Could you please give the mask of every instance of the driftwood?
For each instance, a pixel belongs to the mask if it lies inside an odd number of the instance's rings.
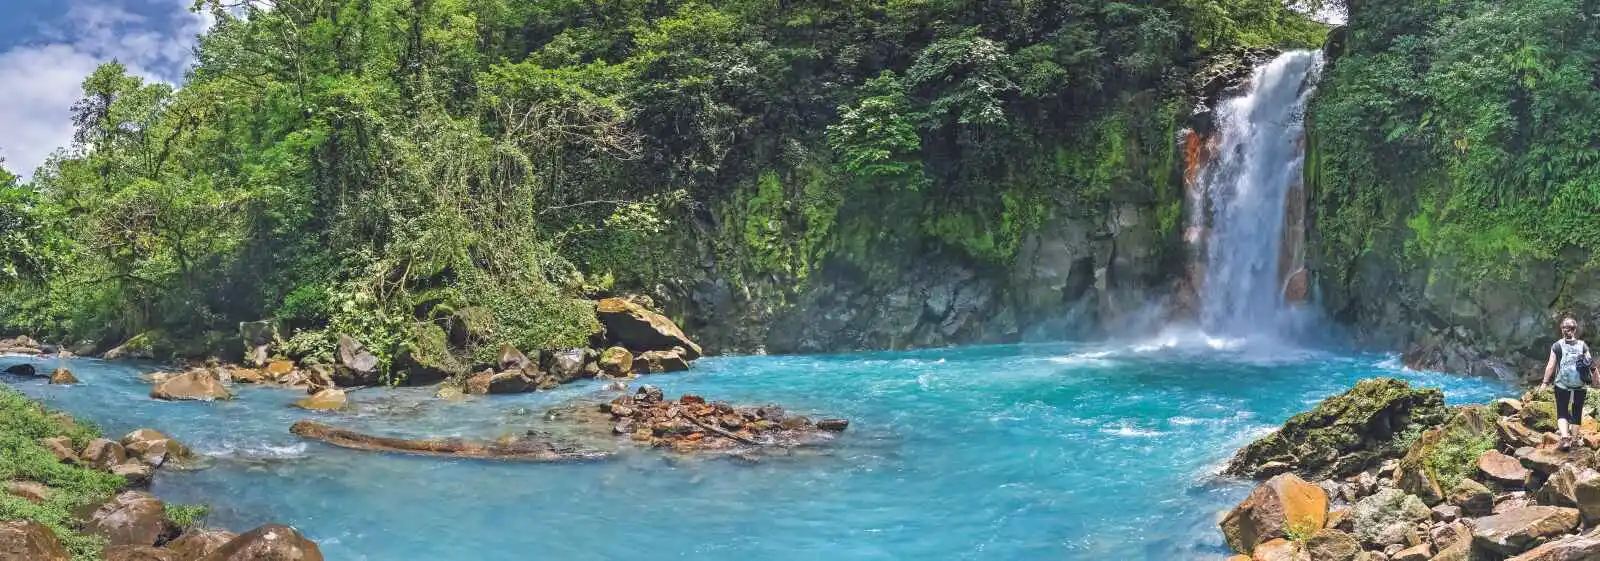
[[[678,416],[703,429],[712,433],[747,445],[758,446],[762,443],[741,436],[702,421],[696,417],[685,413]]]
[[[291,427],[290,432],[300,437],[324,442],[336,446],[365,451],[459,458],[527,462],[565,462],[603,459],[606,454],[561,448],[545,440],[518,440],[479,442],[455,438],[412,440],[368,435],[307,420],[300,420]]]

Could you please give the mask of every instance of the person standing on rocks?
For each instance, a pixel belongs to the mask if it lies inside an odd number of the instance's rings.
[[[1553,377],[1558,427],[1559,444],[1560,450],[1569,450],[1576,439],[1573,433],[1581,431],[1581,421],[1586,394],[1586,383],[1579,371],[1579,358],[1591,358],[1590,352],[1585,342],[1578,338],[1579,328],[1577,321],[1571,317],[1564,317],[1560,324],[1562,337],[1552,344],[1543,379],[1542,386],[1550,386]]]

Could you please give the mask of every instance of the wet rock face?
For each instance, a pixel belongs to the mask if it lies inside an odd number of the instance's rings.
[[[292,527],[274,524],[262,526],[240,535],[204,557],[199,561],[323,561],[323,557],[317,544],[306,538]]]
[[[1252,443],[1238,452],[1225,469],[1228,474],[1252,477],[1262,477],[1289,471],[1314,479],[1325,479],[1353,474],[1387,457],[1398,457],[1404,451],[1395,437],[1415,422],[1430,425],[1443,422],[1446,414],[1442,392],[1432,389],[1412,389],[1405,382],[1393,379],[1372,379],[1362,381],[1349,391],[1327,399],[1310,411],[1292,417],[1277,431]]]
[[[69,561],[69,555],[54,533],[47,527],[33,521],[0,521],[0,561]]]

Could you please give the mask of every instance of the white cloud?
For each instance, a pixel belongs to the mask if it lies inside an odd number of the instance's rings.
[[[114,2],[90,2],[86,0],[73,3],[66,11],[66,26],[41,29],[40,43],[20,45],[0,54],[0,153],[5,159],[4,167],[27,178],[53,151],[68,144],[72,138],[71,106],[81,95],[81,81],[101,63],[115,59],[127,66],[130,73],[152,80],[178,82],[191,62],[196,36],[211,26],[210,16],[190,13],[188,0],[169,0],[162,6],[170,10],[158,21],[127,11]]]

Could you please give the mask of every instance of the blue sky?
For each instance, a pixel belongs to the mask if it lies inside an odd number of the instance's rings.
[[[70,106],[79,97],[82,79],[99,64],[115,59],[128,66],[131,72],[149,79],[177,83],[190,63],[196,35],[206,30],[209,20],[188,11],[194,0],[0,0],[0,154],[9,170],[27,176],[56,149],[71,142]]]

